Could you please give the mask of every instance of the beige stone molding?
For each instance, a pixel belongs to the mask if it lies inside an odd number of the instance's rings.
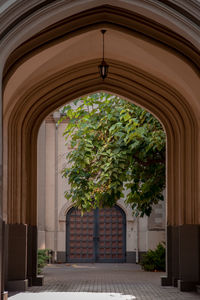
[[[32,35],[46,27],[64,18],[81,11],[103,5],[110,5],[121,8],[124,8],[145,16],[154,20],[159,23],[164,24],[171,29],[185,36],[189,40],[195,44],[195,40],[199,44],[198,40],[199,30],[197,23],[199,19],[200,11],[200,4],[198,0],[183,1],[181,0],[165,0],[161,1],[153,0],[64,0],[66,1],[58,0],[57,1],[51,0],[33,0],[25,2],[22,0],[13,0],[5,1],[5,0],[0,3],[1,21],[0,35],[4,37],[9,34],[13,34],[21,30],[26,26],[30,26],[33,28]],[[36,26],[32,26],[31,22],[35,23],[36,17],[41,22],[36,22]],[[22,42],[27,38],[21,36]]]
[[[60,210],[58,220],[60,222],[66,222],[66,216],[68,212],[73,206],[73,204],[71,202],[67,201],[62,207]],[[133,221],[134,218],[133,217],[130,213],[130,208],[128,209],[123,200],[122,201],[118,201],[117,204],[126,214],[126,217],[127,221]]]
[[[6,83],[9,77],[19,66],[23,62],[44,49],[54,45],[64,40],[68,40],[89,30],[105,27],[111,28],[137,36],[147,41],[150,39],[152,43],[158,44],[161,47],[168,47],[168,51],[171,51],[181,56],[182,59],[186,59],[195,67],[200,65],[199,58],[199,50],[191,43],[190,43],[180,35],[170,30],[165,26],[158,24],[154,21],[132,12],[114,7],[108,6],[102,6],[92,9],[87,12],[83,12],[67,19],[67,18],[57,23],[42,31],[23,44],[12,53],[6,63],[4,70],[4,84]],[[81,27],[83,23],[85,27]],[[48,35],[50,31],[52,35]]]
[[[60,210],[58,218],[59,223],[60,222],[66,222],[66,216],[68,212],[73,206],[73,205],[72,203],[68,201],[68,202],[65,203]]]

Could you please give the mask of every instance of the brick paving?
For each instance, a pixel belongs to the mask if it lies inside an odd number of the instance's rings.
[[[139,265],[133,264],[96,264],[61,264],[49,265],[43,269],[43,273],[45,277],[45,284],[41,287],[30,287],[27,292],[9,296],[9,300],[54,300],[52,299],[61,300],[88,300],[92,299],[96,300],[100,299],[105,300],[131,300],[135,299],[140,300],[158,300],[162,299],[171,300],[185,300],[200,299],[200,295],[189,292],[180,292],[177,288],[171,287],[160,287],[160,276],[165,275],[165,273],[157,272],[144,272]]]

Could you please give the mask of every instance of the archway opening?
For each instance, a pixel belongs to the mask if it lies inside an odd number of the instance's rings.
[[[153,210],[150,218],[137,218],[134,214],[134,210],[130,204],[131,194],[123,185],[128,183],[129,172],[143,172],[143,179],[133,175],[135,182],[142,180],[137,192],[142,188],[146,190],[146,194],[142,193],[143,205],[151,190],[151,197],[156,198],[158,194],[152,191],[152,187],[155,188],[156,183],[147,185],[147,181],[151,182],[154,175],[157,179],[161,174],[162,190],[166,187],[163,183],[165,175],[163,170],[158,177],[154,166],[151,174],[147,172],[144,180],[145,168],[152,168],[154,163],[159,164],[165,162],[165,145],[162,151],[153,154],[149,151],[149,159],[145,156],[139,160],[144,160],[140,166],[140,171],[129,167],[130,149],[127,149],[126,157],[113,156],[112,161],[114,162],[118,181],[122,181],[118,189],[123,191],[124,196],[118,196],[119,204],[124,210],[116,209],[93,211],[88,216],[81,218],[81,213],[72,208],[74,222],[72,228],[67,220],[70,219],[69,210],[72,203],[65,198],[66,190],[70,190],[68,182],[69,178],[62,178],[63,170],[68,164],[66,158],[72,152],[74,147],[71,138],[78,140],[73,134],[65,145],[64,133],[70,128],[69,119],[65,119],[60,123],[59,118],[63,119],[63,109],[51,114],[46,118],[39,131],[38,142],[38,199],[39,248],[47,248],[53,250],[55,262],[84,262],[84,258],[89,262],[120,262],[139,263],[143,254],[150,249],[155,249],[159,242],[165,242],[165,205],[162,201],[155,205],[151,204]],[[124,130],[127,134],[122,138],[127,140],[135,132],[135,139],[138,143],[137,149],[132,150],[131,158],[135,155],[138,163],[138,153],[154,147],[160,147],[159,141],[155,143],[156,135],[165,144],[164,132],[157,121],[155,128],[152,122],[156,122],[154,117],[150,114],[132,104],[126,105],[124,100],[112,95],[100,93],[83,98],[88,103],[87,110],[95,108],[91,115],[91,122],[99,124],[93,112],[103,109],[103,116],[108,114],[108,108],[113,119],[107,128],[119,124],[120,118],[126,127],[118,128],[118,132]],[[137,131],[134,124],[131,132],[131,119],[123,120],[125,108],[141,124],[136,126],[140,130],[146,130],[145,136],[149,138],[148,144],[139,142],[144,136],[136,135]],[[116,142],[112,144],[110,156],[124,150],[125,143],[120,146],[117,132],[113,132]],[[98,94],[102,99],[105,95],[108,104],[102,107],[92,101]],[[90,131],[87,132],[88,141],[95,145],[93,154],[98,157],[96,140],[89,140]],[[110,185],[116,184],[116,175],[112,176],[112,167],[106,169],[113,181]],[[81,116],[81,106],[72,104],[66,108],[72,107]],[[110,101],[118,103],[119,107],[111,110]],[[102,182],[98,187],[96,181],[94,190],[103,189]],[[97,129],[92,134],[99,136],[104,134]],[[70,121],[74,123],[76,118],[74,114]],[[86,126],[80,122],[76,128]],[[127,194],[129,198],[129,204],[125,204]],[[118,225],[116,214],[119,210],[119,221]],[[150,135],[154,127],[154,136]],[[99,148],[105,147],[106,141]],[[101,168],[106,163],[102,160]],[[112,200],[109,205],[116,205]],[[86,149],[82,148],[81,156]],[[117,165],[121,163],[123,170]],[[120,109],[120,114],[115,113]],[[83,120],[89,117],[85,115]],[[91,176],[90,180],[96,180]],[[81,194],[86,193],[82,189]],[[77,172],[86,171],[81,169]],[[144,211],[139,213],[145,215]],[[119,256],[117,250],[121,251]],[[146,186],[142,187],[145,181]],[[100,231],[103,236],[100,238]],[[145,129],[147,125],[150,129]],[[86,241],[86,237],[91,241]],[[109,219],[109,210],[111,215]],[[156,203],[159,201],[157,197]]]
[[[159,218],[165,214],[160,202],[154,209],[152,219],[144,218],[139,220],[135,217],[133,217],[131,207],[127,208],[122,198],[117,207],[113,209],[97,210],[84,214],[81,219],[81,211],[76,211],[74,207],[71,208],[72,203],[68,203],[64,197],[64,193],[66,189],[66,185],[56,182],[62,180],[62,176],[61,172],[65,164],[65,156],[71,147],[69,142],[66,146],[63,134],[67,125],[67,121],[58,125],[57,121],[61,115],[59,110],[48,116],[39,131],[38,141],[40,144],[38,151],[38,183],[40,184],[39,191],[41,192],[41,186],[48,181],[47,185],[46,208],[46,218],[42,211],[45,204],[38,203],[38,212],[41,216],[39,224],[47,218],[50,222],[43,225],[49,229],[47,233],[47,244],[43,247],[50,248],[57,252],[55,256],[57,262],[64,263],[63,269],[73,272],[73,268],[79,270],[86,270],[88,274],[95,271],[96,265],[85,264],[89,262],[114,263],[124,262],[135,263],[140,256],[150,248],[154,248],[158,243],[164,241],[164,233],[165,223],[164,218]],[[44,246],[43,237],[42,227],[39,227],[39,243]],[[125,270],[120,270],[120,266],[115,265],[120,276]],[[97,283],[103,269],[101,269],[96,277]],[[103,292],[110,290],[108,283],[106,288],[101,288]],[[46,176],[41,168],[42,164],[46,167]],[[44,194],[41,193],[39,201],[42,201]],[[59,223],[53,228],[52,226],[55,221]],[[45,153],[41,154],[41,150],[44,149],[45,142]],[[133,273],[139,271],[139,268],[135,270],[133,266]],[[56,199],[55,193],[57,193],[57,204],[55,203]],[[112,282],[116,285],[114,277]],[[126,265],[130,268],[128,272],[131,270],[130,265]],[[55,239],[56,230],[58,231]],[[48,158],[44,157],[48,154]],[[47,175],[48,179],[44,179]],[[156,274],[158,280],[159,275]],[[137,249],[138,245],[141,248]],[[56,183],[58,187],[55,188]],[[66,279],[68,278],[66,272]]]

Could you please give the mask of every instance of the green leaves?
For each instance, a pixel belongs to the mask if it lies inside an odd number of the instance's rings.
[[[63,110],[65,117],[69,120],[64,135],[67,143],[71,143],[71,152],[67,155],[67,159],[71,166],[63,171],[63,176],[67,179],[71,186],[70,190],[66,194],[66,198],[72,200],[75,206],[79,207],[83,212],[98,207],[113,206],[122,195],[124,188],[124,182],[129,189],[125,201],[132,206],[135,215],[150,215],[152,205],[163,199],[162,192],[165,186],[165,134],[160,123],[147,111],[115,96],[104,93],[97,93],[77,100],[71,105],[66,106]]]
[[[165,258],[166,256],[165,251],[166,253],[165,247],[166,246],[161,243],[159,243],[156,248],[155,250],[148,250],[146,254],[143,255],[141,263],[142,268],[146,271],[165,271]]]

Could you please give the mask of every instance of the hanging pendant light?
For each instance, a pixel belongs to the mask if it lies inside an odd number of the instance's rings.
[[[98,66],[100,75],[103,80],[107,77],[109,65],[105,62],[104,57],[104,35],[106,31],[107,30],[101,30],[101,32],[103,36],[103,56],[101,64]]]

